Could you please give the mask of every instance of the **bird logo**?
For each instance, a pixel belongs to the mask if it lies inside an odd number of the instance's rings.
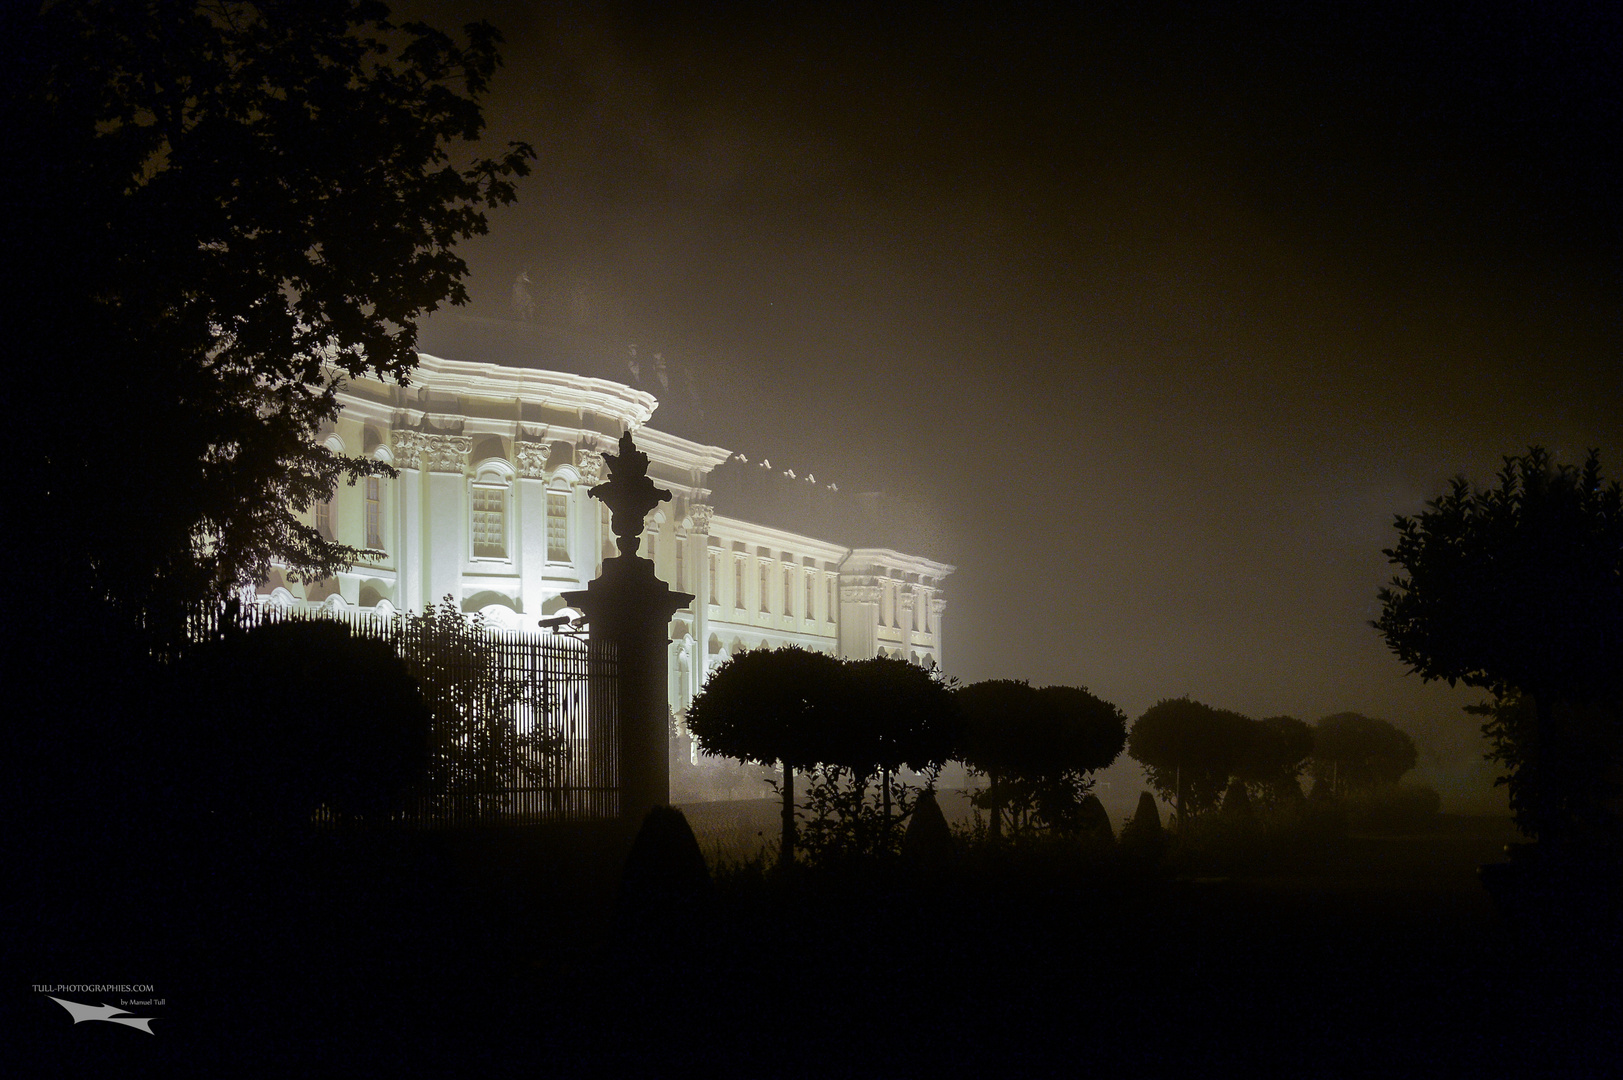
[[[148,1024],[157,1017],[140,1018],[129,1015],[127,1010],[105,1005],[88,1005],[67,1000],[47,994],[71,1014],[76,1024],[86,1021],[105,1021],[124,1025],[142,1030],[149,1034],[155,1034]]]

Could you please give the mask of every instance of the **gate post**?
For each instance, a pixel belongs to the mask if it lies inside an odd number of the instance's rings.
[[[581,590],[562,593],[564,601],[584,613],[592,638],[611,642],[617,658],[616,696],[619,817],[638,824],[651,807],[669,804],[667,667],[668,625],[673,614],[693,601],[693,595],[673,591],[654,575],[654,563],[637,555],[646,514],[672,494],[656,486],[647,475],[648,456],[636,448],[629,430],[619,438],[619,454],[604,454],[611,478],[588,491],[611,509],[611,525],[620,555],[603,560],[601,574]]]

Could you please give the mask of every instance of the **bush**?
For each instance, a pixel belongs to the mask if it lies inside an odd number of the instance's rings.
[[[909,819],[923,790],[906,784],[894,773],[889,778],[891,813],[888,819],[879,789],[884,779],[878,775],[860,776],[850,769],[826,765],[804,771],[805,801],[798,806],[811,816],[800,825],[800,845],[810,863],[827,865],[859,858],[884,857],[899,855]]]

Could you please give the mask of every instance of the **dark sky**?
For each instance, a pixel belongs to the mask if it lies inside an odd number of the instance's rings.
[[[928,504],[940,515],[950,578],[945,650],[953,674],[1085,684],[1135,716],[1160,698],[1186,695],[1256,715],[1365,711],[1409,729],[1445,788],[1476,781],[1481,741],[1458,705],[1474,695],[1421,685],[1394,661],[1371,629],[1395,513],[1414,513],[1457,472],[1486,481],[1502,456],[1541,443],[1569,461],[1598,446],[1611,476],[1623,474],[1618,148],[1623,141],[1623,8],[1615,4],[1297,4],[1278,16],[1236,15],[1230,5],[889,6],[555,6],[422,3],[407,8],[445,26],[484,16],[505,34],[507,65],[493,90],[490,137],[532,141],[540,159],[516,206],[493,216],[490,236],[467,245],[475,313],[507,315],[513,277],[586,286],[599,304],[697,370],[710,409],[702,437],[854,489],[888,490]]]

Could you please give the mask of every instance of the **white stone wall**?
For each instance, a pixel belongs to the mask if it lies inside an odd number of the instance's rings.
[[[707,474],[731,455],[725,448],[703,445],[647,426],[658,404],[651,395],[616,383],[560,373],[445,360],[424,355],[408,389],[360,379],[344,388],[342,414],[327,442],[341,453],[364,453],[395,465],[399,475],[379,483],[380,551],[371,552],[332,583],[301,585],[274,577],[258,590],[288,600],[418,611],[448,595],[466,609],[484,611],[493,625],[508,630],[539,633],[538,620],[561,611],[563,592],[584,588],[613,549],[601,506],[586,491],[607,476],[601,456],[628,426],[651,461],[650,476],[674,497],[649,514],[641,552],[655,560],[657,576],[697,599],[672,619],[669,692],[672,711],[680,715],[707,674],[728,657],[744,649],[796,645],[848,657],[896,655],[930,666],[941,666],[941,583],[953,567],[889,549],[854,549],[714,513],[708,503]],[[365,484],[339,487],[329,513],[335,540],[364,548],[368,510]],[[568,558],[556,558],[548,543],[548,494],[565,498]],[[491,513],[500,507],[500,549],[489,548]]]

